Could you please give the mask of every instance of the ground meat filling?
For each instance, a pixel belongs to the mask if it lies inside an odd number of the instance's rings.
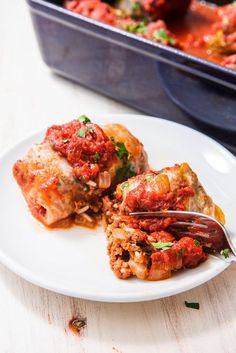
[[[174,236],[168,232],[164,231],[160,231],[151,233],[147,233],[137,229],[136,230],[125,226],[124,228],[112,228],[110,234],[108,229],[108,252],[110,256],[110,263],[113,270],[118,277],[124,279],[134,276],[140,279],[153,280],[162,280],[171,277],[172,272],[184,268],[193,268],[197,266],[207,258],[200,243],[189,237],[183,236],[180,240],[176,240]],[[155,248],[162,245],[161,249]]]
[[[172,217],[171,219],[170,217],[164,218],[137,218],[129,216],[122,215],[121,217],[120,215],[120,221],[125,223],[129,227],[136,229],[140,229],[144,231],[151,232],[155,232],[167,229],[170,225],[176,221],[176,219]]]

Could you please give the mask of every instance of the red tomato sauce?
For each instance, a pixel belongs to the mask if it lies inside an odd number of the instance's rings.
[[[219,18],[217,10],[217,7],[209,6],[199,2],[194,2],[191,6],[186,14],[183,18],[177,18],[172,20],[168,22],[168,26],[171,32],[175,34],[179,42],[182,43],[182,49],[186,52],[193,55],[209,60],[213,61],[217,63],[221,63],[222,57],[218,54],[207,50],[204,40],[203,41],[204,36],[209,35],[210,32],[213,25]]]
[[[125,205],[129,208],[130,212],[137,211],[154,211],[172,209],[181,210],[185,209],[184,205],[184,201],[186,197],[190,197],[194,195],[192,188],[186,185],[181,185],[179,189],[174,192],[170,191],[166,193],[159,193],[154,190],[150,191],[146,188],[146,183],[140,183],[138,187],[130,191],[127,195],[125,201]]]
[[[45,142],[49,142],[52,148],[68,161],[73,167],[75,176],[83,181],[87,181],[95,178],[99,172],[104,170],[110,165],[115,154],[115,150],[112,143],[99,126],[90,122],[81,122],[77,120],[72,120],[74,121],[61,125],[54,125],[48,128],[46,133]]]
[[[193,238],[187,237],[182,237],[179,241],[175,241],[172,247],[168,250],[161,252],[160,251],[154,252],[151,256],[152,262],[152,266],[154,269],[156,265],[160,266],[160,263],[164,265],[165,264],[172,270],[177,269],[182,267],[189,268],[193,268],[198,266],[199,264],[207,259],[207,255],[205,254],[201,245],[195,242]]]

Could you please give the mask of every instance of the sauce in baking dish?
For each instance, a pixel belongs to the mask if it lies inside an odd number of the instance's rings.
[[[217,12],[217,8],[213,7],[207,6],[203,4],[194,2],[191,7],[183,18],[173,20],[168,22],[168,26],[171,32],[175,33],[178,41],[182,43],[183,49],[185,52],[219,63],[222,61],[222,57],[216,52],[211,51],[206,49],[203,38],[209,34],[209,30],[213,25],[218,17]]]
[[[215,6],[193,0],[116,0],[112,5],[100,0],[66,0],[63,5],[68,9],[80,14],[122,29],[152,41],[177,48],[191,54],[214,62],[225,66],[231,69],[236,69],[236,1],[224,6]]]

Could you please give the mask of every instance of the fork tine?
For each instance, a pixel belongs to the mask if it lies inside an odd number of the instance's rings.
[[[185,222],[177,221],[179,222],[175,222],[170,225],[173,226],[184,226],[182,227],[190,226],[195,228],[199,228],[206,229],[209,227],[207,225],[203,224],[189,222]]]
[[[219,251],[224,248],[229,247],[235,256],[234,262],[236,259],[236,241],[232,240],[228,232],[222,224],[217,220],[214,217],[197,212],[188,211],[166,210],[164,211],[151,211],[134,212],[130,213],[130,216],[140,217],[165,218],[173,218],[173,223],[169,225],[167,229],[169,229],[176,233],[177,236],[183,234],[188,235],[191,237],[197,237],[202,238],[202,242],[204,246],[211,245],[213,250]],[[204,238],[209,239],[207,245]]]
[[[176,217],[177,213],[177,211],[143,211],[139,212],[132,212],[128,214],[131,216],[137,216],[154,217],[158,217],[156,218],[163,217]]]
[[[188,235],[192,237],[199,237],[207,239],[211,238],[210,237],[210,235],[205,233],[206,234],[198,233],[193,233],[188,231],[184,231],[176,229],[174,229],[172,230],[176,233],[180,233],[186,235]]]

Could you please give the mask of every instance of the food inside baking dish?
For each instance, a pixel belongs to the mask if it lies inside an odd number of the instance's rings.
[[[13,174],[21,189],[32,215],[46,226],[58,225],[59,221],[72,220],[79,225],[94,226],[101,213],[102,203],[102,197],[110,191],[119,183],[134,175],[144,172],[148,167],[147,156],[141,143],[124,126],[117,124],[110,124],[102,126],[92,123],[88,117],[82,116],[77,119],[62,125],[54,125],[49,127],[42,142],[33,146],[23,159],[17,161],[13,168]],[[68,224],[66,222],[59,225]]]
[[[186,52],[212,61],[225,66],[231,69],[236,69],[236,2],[223,6],[217,6],[194,0],[108,0],[65,0],[64,5],[67,9],[83,15],[119,28],[135,34],[143,38],[159,43],[180,49]]]
[[[106,231],[111,268],[118,277],[124,279],[134,276],[140,279],[153,280],[162,280],[170,277],[172,272],[184,268],[194,268],[207,259],[204,244],[197,239],[178,232],[178,236],[171,231],[171,224],[177,220],[173,218],[154,218],[131,216],[130,212],[149,211],[176,210],[199,212],[211,216],[224,224],[224,215],[220,208],[214,204],[213,200],[207,194],[199,181],[197,176],[186,162],[182,164],[163,169],[157,172],[149,170],[118,185],[113,197],[104,196],[104,223]],[[219,249],[225,246],[225,239],[215,239],[215,248]]]

